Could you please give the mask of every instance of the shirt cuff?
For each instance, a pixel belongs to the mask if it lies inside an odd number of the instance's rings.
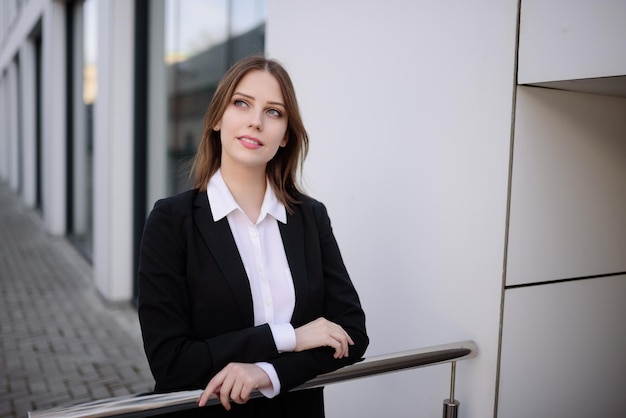
[[[258,389],[261,394],[270,399],[274,397],[280,393],[280,382],[275,369],[274,366],[269,363],[265,362],[258,362],[254,364],[263,370],[269,377],[271,382],[271,386],[267,387],[262,387]]]
[[[274,340],[275,344],[279,353],[286,352],[291,352],[295,350],[296,346],[296,338],[295,331],[292,325],[288,323],[283,324],[269,324]]]

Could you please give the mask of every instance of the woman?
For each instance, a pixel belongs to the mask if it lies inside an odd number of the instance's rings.
[[[145,225],[140,255],[139,282],[139,314],[146,353],[156,384],[155,391],[164,392],[204,388],[197,404],[203,406],[212,395],[222,404],[198,409],[195,413],[216,416],[324,417],[322,389],[288,392],[316,376],[359,361],[368,344],[364,314],[341,257],[325,207],[319,202],[301,193],[296,176],[308,149],[308,138],[302,122],[291,80],[282,66],[274,60],[253,56],[236,63],[220,82],[205,116],[204,133],[193,164],[194,189],[157,202]],[[256,388],[265,396],[249,399]]]

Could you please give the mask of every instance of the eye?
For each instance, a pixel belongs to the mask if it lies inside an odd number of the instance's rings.
[[[267,110],[267,113],[272,116],[277,117],[281,117],[282,115],[282,114],[279,110],[272,108],[271,108]]]
[[[235,99],[233,102],[234,105],[238,107],[248,107],[248,103],[246,101],[239,99]]]

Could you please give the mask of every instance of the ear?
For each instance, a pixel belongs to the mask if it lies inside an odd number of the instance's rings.
[[[220,131],[221,129],[221,120],[217,125],[213,127],[213,130],[216,131]]]
[[[286,133],[282,140],[280,144],[280,147],[284,147],[286,146],[288,142],[288,137]]]

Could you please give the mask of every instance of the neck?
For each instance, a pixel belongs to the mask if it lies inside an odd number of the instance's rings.
[[[235,200],[250,220],[254,223],[258,219],[266,190],[267,182],[264,170],[254,169],[242,169],[239,167],[235,170],[229,170],[227,167],[221,166],[221,174],[224,180]]]

